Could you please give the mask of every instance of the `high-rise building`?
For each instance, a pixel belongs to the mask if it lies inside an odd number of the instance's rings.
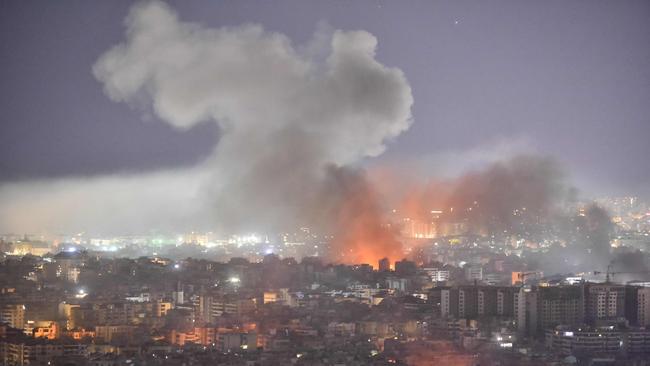
[[[380,272],[385,271],[390,271],[390,260],[387,258],[383,258],[379,260],[378,267],[379,265],[378,269]]]
[[[471,281],[481,281],[483,278],[483,271],[482,267],[478,266],[469,266],[465,268],[465,274],[466,280]]]
[[[176,290],[172,292],[172,298],[175,304],[179,305],[184,303],[184,293],[182,285],[180,281],[179,281],[176,286]]]
[[[449,280],[450,275],[450,271],[445,269],[430,267],[426,267],[428,268],[423,268],[423,271],[428,275],[432,282],[444,282]]]
[[[395,264],[395,271],[397,275],[402,276],[409,276],[414,275],[417,271],[417,266],[415,262],[407,260],[408,259],[403,259],[400,261],[396,261]]]
[[[520,335],[535,336],[541,336],[546,329],[551,329],[559,325],[566,325],[575,326],[585,324],[585,306],[584,293],[582,285],[572,285],[570,286],[561,286],[526,288],[522,287],[514,297],[515,311],[515,319],[517,323],[517,328]]]
[[[67,359],[82,358],[88,356],[87,344],[80,343],[68,340],[63,341],[59,340],[50,340],[42,338],[36,339],[29,337],[23,335],[4,339],[0,339],[0,364],[5,365],[41,365],[56,364],[51,360],[60,359],[67,356]]]
[[[546,347],[561,355],[572,355],[579,354],[586,355],[590,354],[611,355],[619,355],[623,354],[641,356],[645,358],[650,351],[650,329],[638,328],[594,327],[582,327],[578,328],[572,327],[556,327],[558,328],[546,330]]]

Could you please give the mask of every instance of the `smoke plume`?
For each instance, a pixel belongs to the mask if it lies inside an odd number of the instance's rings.
[[[51,228],[68,231],[82,223],[84,230],[121,231],[125,228],[176,227],[191,223],[232,232],[240,230],[286,230],[301,225],[315,225],[346,241],[334,240],[342,246],[349,242],[371,240],[383,250],[399,244],[393,239],[381,239],[387,234],[375,212],[379,209],[365,178],[357,167],[363,159],[381,154],[390,140],[409,128],[413,101],[409,84],[400,70],[382,65],[374,58],[378,40],[366,31],[320,30],[309,45],[297,47],[285,35],[264,30],[261,26],[253,25],[215,29],[181,21],[170,7],[161,2],[145,2],[134,5],[125,21],[127,38],[99,58],[93,68],[94,75],[102,84],[107,95],[114,101],[148,105],[159,119],[183,131],[201,123],[217,123],[221,131],[221,137],[211,156],[198,167],[151,174],[97,178],[92,180],[73,179],[2,187],[0,197],[8,199],[0,214],[7,227],[21,230]],[[361,258],[353,245],[345,248],[350,257],[337,257],[343,261],[355,261]],[[46,192],[35,199],[31,193],[44,188]],[[334,252],[343,253],[343,247],[334,247]]]
[[[455,223],[463,227],[457,234],[507,235],[516,234],[538,239],[560,210],[571,199],[573,190],[566,182],[564,175],[557,162],[550,158],[528,155],[517,155],[501,161],[497,161],[454,178],[442,179],[429,178],[425,183],[419,184],[413,179],[399,185],[409,187],[405,194],[399,195],[394,205],[401,216],[420,222],[436,221],[440,229],[447,223]],[[437,235],[448,234],[443,231]],[[384,181],[391,180],[384,177]]]
[[[608,213],[602,208],[594,204],[589,204],[581,210],[577,200],[577,190],[569,184],[562,169],[557,161],[547,157],[519,154],[504,160],[494,162],[451,179],[430,179],[424,183],[410,175],[404,180],[391,169],[385,169],[375,174],[378,180],[391,183],[377,186],[385,196],[392,197],[397,214],[395,219],[405,220],[406,236],[425,237],[432,234],[439,236],[456,235],[480,235],[499,243],[518,246],[545,242],[545,249],[537,253],[529,253],[526,259],[531,269],[538,270],[548,273],[591,271],[603,271],[611,261],[610,241],[615,228]],[[401,195],[394,193],[402,186]]]
[[[437,220],[438,234],[475,234],[524,237],[533,240],[545,238],[555,230],[555,221],[567,221],[558,211],[573,195],[557,163],[547,158],[523,155],[501,160],[513,150],[502,146],[493,155],[480,148],[465,155],[442,155],[446,166],[461,166],[478,159],[484,166],[453,178],[435,179],[436,173],[418,171],[413,175],[389,168],[380,174],[381,166],[368,174],[361,168],[366,158],[378,156],[386,149],[386,143],[410,127],[413,98],[407,80],[399,69],[387,67],[375,60],[376,38],[365,31],[342,31],[321,27],[307,45],[295,45],[285,35],[264,30],[258,24],[215,29],[179,20],[176,13],[164,3],[154,1],[135,4],[125,21],[125,39],[101,55],[91,70],[111,100],[146,107],[163,122],[183,131],[202,123],[217,123],[221,136],[210,157],[194,167],[149,173],[8,184],[0,187],[0,230],[67,232],[85,231],[109,234],[142,233],[152,229],[165,231],[210,230],[227,234],[253,231],[278,233],[305,226],[319,233],[332,236],[330,260],[351,263],[373,263],[386,256],[397,261],[403,254],[396,226],[383,214],[395,207],[400,217],[425,222]],[[609,219],[595,211],[589,213],[585,240],[597,256],[606,256],[608,227],[603,226]]]

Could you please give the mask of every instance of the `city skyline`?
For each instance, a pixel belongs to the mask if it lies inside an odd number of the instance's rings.
[[[87,43],[89,47],[51,50],[43,45],[52,34],[60,46],[90,41],[79,22],[56,22],[69,16],[53,10],[45,19],[67,36],[42,31],[40,23],[18,22],[30,5],[16,8],[16,16],[3,23],[20,31],[3,33],[33,38],[28,43],[8,38],[7,84],[7,123],[3,123],[4,172],[0,187],[0,230],[6,232],[55,233],[84,231],[117,235],[149,232],[219,231],[223,233],[280,232],[304,226],[340,238],[342,248],[372,244],[389,252],[400,244],[386,228],[389,211],[397,208],[410,218],[437,209],[473,210],[476,217],[496,216],[489,225],[508,225],[510,211],[529,208],[528,214],[551,218],[561,206],[571,206],[575,200],[593,199],[596,185],[609,185],[611,196],[644,196],[647,180],[644,162],[646,104],[635,104],[648,89],[643,83],[644,48],[632,45],[644,39],[645,25],[637,22],[632,1],[607,12],[605,5],[567,6],[560,17],[554,3],[540,13],[534,5],[505,4],[497,8],[523,12],[532,18],[510,19],[502,24],[522,28],[520,33],[479,33],[484,23],[502,16],[473,3],[453,6],[419,3],[401,9],[412,21],[405,29],[424,21],[421,14],[435,15],[420,31],[439,47],[399,51],[405,44],[394,40],[406,31],[377,21],[380,15],[392,19],[395,4],[379,2],[313,5],[320,19],[309,25],[297,22],[294,29],[282,29],[274,12],[256,15],[261,8],[244,4],[205,9],[226,18],[207,19],[190,6],[163,2],[139,2],[127,7],[109,4],[89,33],[106,41]],[[608,57],[585,59],[572,42],[581,37]],[[631,128],[602,119],[612,113],[630,116]],[[349,19],[348,7],[361,7],[367,10],[359,19]],[[631,56],[606,62],[620,47]],[[628,43],[612,42],[626,28]],[[240,7],[243,21],[226,16]],[[52,52],[51,57],[27,57],[34,52]],[[550,30],[550,15],[557,15],[558,26]],[[615,147],[603,140],[622,138],[628,136]],[[605,16],[611,27],[593,21]],[[586,179],[589,170],[605,176]],[[554,31],[567,26],[562,38]],[[556,119],[557,114],[580,118]],[[505,124],[496,115],[509,116]],[[623,147],[637,152],[625,155]],[[586,86],[602,82],[602,88]],[[460,111],[467,116],[454,120]],[[584,31],[602,29],[602,34]]]
[[[60,1],[0,0],[0,366],[440,366],[650,366],[650,122],[650,1],[646,0],[430,0],[210,0]]]

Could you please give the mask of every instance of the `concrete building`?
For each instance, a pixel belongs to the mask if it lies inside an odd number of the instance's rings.
[[[582,285],[537,287],[531,289],[527,288],[521,288],[514,298],[514,302],[516,307],[515,316],[518,332],[520,336],[538,337],[543,335],[544,330],[553,328],[559,325],[565,325],[576,326],[585,324],[585,308],[584,293]]]
[[[222,333],[218,334],[217,339],[216,347],[223,352],[227,352],[231,350],[255,350],[257,347],[257,333],[246,333],[234,332],[232,333]]]
[[[433,282],[443,282],[448,281],[450,277],[450,273],[449,270],[446,270],[434,267],[428,267],[422,269],[427,275],[431,280]]]
[[[540,287],[538,290],[539,295],[538,298],[538,325],[541,330],[552,328],[558,325],[569,325],[574,326],[585,324],[584,307],[584,299],[582,286],[575,286]]]
[[[95,336],[97,340],[109,343],[113,341],[117,341],[128,342],[133,341],[135,331],[137,327],[130,325],[105,325],[95,327]]]
[[[409,283],[408,279],[404,278],[397,278],[391,277],[386,279],[386,284],[389,289],[392,289],[397,291],[406,292],[408,288],[408,283]]]
[[[538,292],[530,288],[521,287],[519,291],[515,295],[514,299],[515,307],[515,315],[514,317],[516,322],[518,335],[521,337],[528,336],[535,336],[538,332]]]
[[[22,336],[0,339],[0,364],[5,365],[19,366],[28,365],[42,365],[55,364],[56,359],[62,359],[69,360],[78,357],[86,357],[88,354],[86,345],[74,342],[65,342],[57,340],[49,340],[45,338],[36,339]]]
[[[650,287],[626,286],[625,293],[625,307],[626,305],[625,316],[629,323],[636,326],[646,327],[650,327]]]
[[[227,314],[237,316],[241,316],[255,310],[256,304],[253,299],[242,299],[230,296],[210,295],[200,295],[198,302],[198,314],[202,320],[208,323],[214,322],[217,318]],[[270,293],[265,292],[264,297],[265,302],[276,302],[271,300],[277,300],[277,295],[274,291],[272,297]]]
[[[24,304],[2,304],[0,311],[0,323],[6,323],[10,326],[14,328],[23,329],[25,321],[25,312],[26,308]]]

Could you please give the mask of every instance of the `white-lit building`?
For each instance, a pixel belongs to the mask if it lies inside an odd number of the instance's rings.
[[[479,266],[469,266],[465,268],[465,276],[468,281],[472,281],[476,280],[479,281],[483,280],[483,268]]]
[[[447,270],[442,269],[438,268],[423,268],[423,269],[427,274],[433,283],[434,282],[444,282],[449,280],[450,276],[450,272]]]

